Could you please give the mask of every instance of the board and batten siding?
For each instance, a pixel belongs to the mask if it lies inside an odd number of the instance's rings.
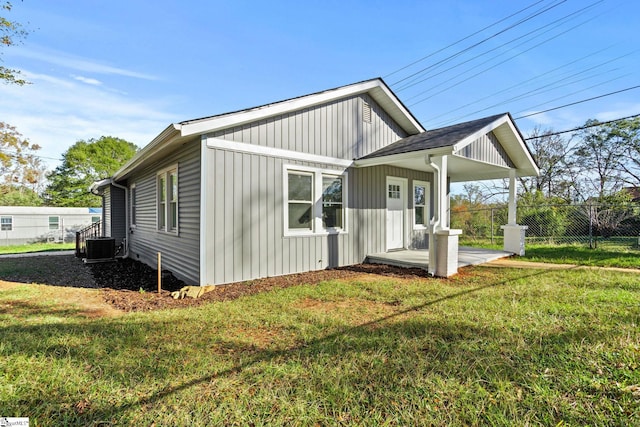
[[[367,94],[360,94],[286,114],[276,116],[260,121],[215,132],[209,136],[217,138],[330,157],[348,159],[360,158],[409,135]],[[371,108],[371,122],[364,122],[363,109],[366,102]]]
[[[458,154],[468,158],[492,164],[511,168],[515,167],[513,163],[504,149],[494,134],[491,132],[474,141],[470,144],[458,151]]]
[[[130,240],[129,253],[130,258],[141,261],[155,268],[157,267],[157,253],[162,252],[162,268],[170,271],[177,277],[191,284],[200,284],[200,248],[200,157],[201,143],[199,138],[186,143],[175,152],[167,155],[165,160],[134,174],[127,179],[127,186],[136,185],[136,223],[129,235]],[[178,175],[178,234],[158,230],[157,221],[157,178],[158,172],[177,165]]]
[[[344,169],[331,164],[306,162],[216,148],[206,148],[203,160],[206,164],[204,175],[206,202],[205,216],[202,220],[204,231],[204,276],[201,283],[212,285],[317,270],[363,262],[367,254],[386,251],[385,229],[386,219],[386,176],[408,177],[410,185],[408,209],[412,209],[412,180],[432,181],[432,174],[385,166],[347,170],[346,233],[295,236],[285,235],[284,225],[285,207],[284,181],[286,177],[286,168],[315,168],[322,171],[341,173]],[[412,230],[410,222],[406,225]]]

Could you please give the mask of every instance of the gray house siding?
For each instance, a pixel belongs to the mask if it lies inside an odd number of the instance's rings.
[[[408,210],[412,209],[412,180],[432,181],[432,174],[384,166],[360,169],[352,168],[347,169],[346,232],[335,234],[312,234],[301,236],[286,235],[284,220],[286,214],[285,207],[284,182],[287,168],[313,168],[340,173],[345,170],[330,164],[305,162],[220,149],[205,149],[205,181],[206,212],[202,220],[204,231],[204,247],[203,284],[219,284],[355,264],[363,261],[367,254],[386,251],[385,229],[386,219],[386,176],[409,178]],[[413,231],[408,220],[408,246],[423,247],[425,231]]]
[[[103,206],[103,228],[102,232],[104,237],[111,237],[111,220],[112,216],[111,211],[111,187],[107,186],[104,190],[103,195],[102,208]]]
[[[366,155],[408,135],[368,94],[361,94],[283,115],[279,115],[265,120],[216,132],[209,136],[217,138],[325,156],[346,159],[353,159]],[[366,102],[371,108],[371,122],[365,122],[363,118],[363,109]]]
[[[103,231],[103,236],[113,237],[115,240],[116,246],[120,244],[126,236],[125,209],[125,193],[123,189],[109,185],[105,189],[103,195],[103,218],[104,222]]]
[[[386,252],[386,177],[406,178],[408,182],[407,189],[407,217],[405,227],[406,234],[405,246],[411,249],[425,249],[428,244],[428,234],[426,229],[414,229],[413,224],[413,184],[415,180],[432,183],[434,174],[390,166],[378,166],[374,167],[352,169],[353,173],[354,198],[351,202],[355,212],[354,233],[351,243],[358,251],[355,262],[360,262],[369,254]],[[430,200],[433,200],[433,189],[430,185]],[[433,214],[433,206],[429,206],[429,216]]]
[[[139,260],[155,268],[157,264],[157,253],[162,252],[162,268],[170,271],[177,277],[189,283],[199,284],[200,245],[200,155],[201,143],[198,138],[185,144],[176,152],[167,154],[164,160],[129,177],[127,181],[127,186],[136,185],[136,223],[130,234],[129,256],[133,259]],[[157,221],[157,177],[159,172],[177,164],[178,176],[178,234],[158,230]]]
[[[490,132],[460,150],[459,154],[468,158],[484,162],[501,166],[513,168],[515,166],[498,140],[492,132]]]

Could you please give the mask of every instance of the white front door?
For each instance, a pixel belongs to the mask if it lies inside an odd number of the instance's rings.
[[[387,250],[400,249],[404,248],[406,197],[406,188],[407,182],[403,179],[388,177],[386,187],[387,209],[386,232]]]

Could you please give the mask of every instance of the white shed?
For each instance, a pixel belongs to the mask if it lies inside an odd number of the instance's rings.
[[[78,207],[37,207],[15,206],[0,206],[0,245],[4,246],[40,242],[71,242],[75,240],[75,232],[91,224],[102,220],[102,208]]]

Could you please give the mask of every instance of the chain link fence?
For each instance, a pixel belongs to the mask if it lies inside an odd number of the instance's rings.
[[[517,206],[517,224],[528,226],[526,237],[526,244],[582,244],[591,248],[605,247],[615,249],[640,249],[640,203],[632,203],[616,205],[590,204]],[[451,228],[462,229],[461,243],[467,245],[481,244],[503,245],[503,232],[500,226],[507,223],[508,209],[506,205],[501,205],[478,209],[469,209],[463,205],[451,208]]]

